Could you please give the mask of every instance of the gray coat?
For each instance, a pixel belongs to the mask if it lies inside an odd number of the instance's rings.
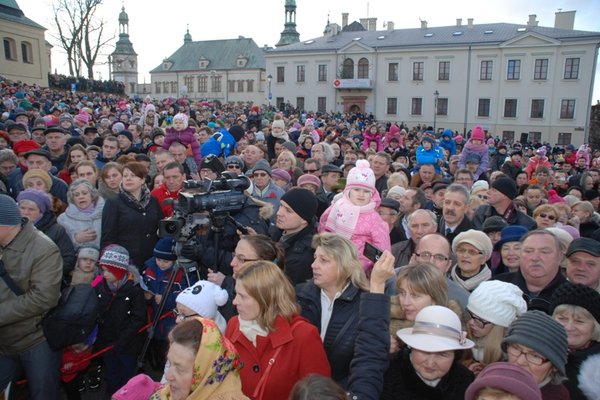
[[[60,215],[57,219],[57,222],[64,227],[76,250],[85,245],[100,248],[101,231],[102,221],[102,213],[105,202],[103,198],[99,197],[97,201],[96,208],[93,213],[85,213],[80,210],[73,204],[69,204],[65,212]],[[80,231],[91,228],[95,230],[97,235],[95,240],[90,242],[80,243],[75,240],[75,235]]]

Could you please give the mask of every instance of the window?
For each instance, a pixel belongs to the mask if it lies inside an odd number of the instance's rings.
[[[322,113],[326,112],[326,97],[318,97],[317,102],[317,111]]]
[[[449,80],[450,74],[450,62],[448,61],[441,61],[439,62],[438,73],[438,80],[442,80],[445,81]]]
[[[516,118],[517,114],[517,99],[505,99],[504,112],[504,118]]]
[[[305,82],[305,66],[303,65],[297,65],[297,74],[296,81],[299,82]]]
[[[296,108],[301,111],[305,109],[305,98],[303,97],[297,97],[296,100]]]
[[[33,63],[33,52],[31,43],[27,42],[21,42],[21,45],[22,59],[24,63]]]
[[[190,92],[194,92],[194,77],[192,76],[185,76],[184,79],[184,85],[186,86],[188,93]]]
[[[437,106],[436,115],[443,116],[447,116],[448,114],[448,98],[438,98],[437,102]]]
[[[228,91],[231,92],[235,92],[235,81],[233,80],[229,80],[228,83]]]
[[[350,58],[346,58],[343,62],[341,79],[353,79],[354,77],[354,61]]]
[[[532,99],[531,104],[531,109],[530,118],[543,118],[544,116],[544,103],[545,103],[544,99]]]
[[[323,82],[327,81],[327,65],[323,64],[319,65],[318,66],[318,80],[319,82]]]
[[[480,80],[492,80],[493,61],[482,61],[481,64],[480,76]]]
[[[278,66],[277,69],[277,82],[280,83],[281,83],[285,82],[285,67],[281,66]]]
[[[4,51],[5,59],[10,60],[17,60],[16,47],[15,41],[11,38],[5,37],[3,39]]]
[[[161,83],[159,82],[155,82],[155,92],[156,94],[160,94],[161,92]]]
[[[238,80],[237,83],[237,91],[240,92],[244,92],[244,80]]]
[[[558,135],[558,145],[567,145],[571,143],[572,135],[572,133],[568,132],[559,132]]]
[[[411,103],[411,115],[422,115],[422,98],[412,98]]]
[[[387,114],[390,115],[396,115],[397,113],[397,98],[387,98]]]
[[[424,62],[413,62],[413,76],[412,80],[417,81],[422,81],[423,79],[424,66]]]
[[[198,76],[198,92],[202,93],[206,93],[208,91],[207,88],[207,84],[208,80],[207,76]]]
[[[561,101],[560,119],[573,119],[574,117],[575,104],[575,100],[573,99],[565,99]]]
[[[580,60],[579,58],[567,58],[565,62],[564,80],[565,79],[578,79],[578,76]]]
[[[254,80],[249,79],[249,80],[246,81],[247,87],[247,92],[253,92],[253,86]]]
[[[548,59],[536,59],[535,61],[534,74],[534,80],[545,80],[547,79],[548,67]]]
[[[163,92],[165,93],[169,93],[169,82],[163,82]]]
[[[222,77],[218,75],[216,75],[211,77],[211,92],[220,92],[222,91],[221,87]]]
[[[369,77],[369,61],[365,58],[361,58],[358,63],[358,71],[357,75],[358,79],[368,79]]]
[[[489,117],[490,115],[490,109],[491,99],[487,98],[482,98],[478,100],[478,117]]]
[[[177,86],[178,86],[176,81],[171,81],[170,83],[171,89],[171,93],[177,93]]]
[[[514,142],[515,132],[513,131],[503,131],[502,134],[502,141],[505,142]]]
[[[508,60],[507,76],[507,80],[519,80],[520,78],[520,73],[521,61],[519,60]]]
[[[276,105],[280,110],[284,110],[285,108],[284,98],[282,97],[277,97],[276,100]]]
[[[541,132],[529,132],[529,140],[534,143],[538,143],[541,142]]]
[[[388,66],[388,81],[398,81],[399,76],[398,71],[398,63],[389,63]]]

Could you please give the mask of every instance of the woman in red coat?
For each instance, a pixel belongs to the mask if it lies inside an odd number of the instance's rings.
[[[236,275],[236,296],[233,303],[237,308],[239,315],[230,320],[225,335],[235,346],[239,353],[243,366],[241,370],[242,389],[245,395],[255,400],[272,400],[287,399],[295,383],[311,373],[330,377],[330,368],[319,333],[315,327],[299,315],[299,308],[296,302],[294,289],[282,271],[273,262],[263,261],[248,262]]]

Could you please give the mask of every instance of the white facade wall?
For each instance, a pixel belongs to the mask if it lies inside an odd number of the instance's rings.
[[[403,122],[410,126],[420,125],[434,126],[435,91],[439,92],[439,99],[448,99],[447,115],[436,115],[436,129],[453,129],[463,134],[477,124],[502,138],[504,133],[514,132],[513,140],[519,140],[522,133],[534,133],[529,139],[540,133],[540,140],[553,144],[559,142],[559,133],[563,133],[562,144],[572,143],[578,145],[584,142],[584,133],[587,128],[596,61],[597,41],[562,43],[534,33],[529,33],[500,45],[443,47],[376,49],[363,45],[358,41],[336,51],[295,52],[275,51],[266,53],[266,75],[272,75],[272,90],[273,104],[279,107],[278,98],[297,107],[297,98],[304,98],[304,110],[318,111],[318,97],[326,97],[326,111],[345,112],[344,97],[365,98],[361,112],[372,112],[378,120]],[[333,82],[341,76],[341,64],[348,56],[354,60],[354,75],[356,79],[359,59],[366,58],[369,62],[369,78],[372,83],[371,88],[337,89]],[[566,58],[579,58],[578,79],[564,79]],[[535,59],[548,59],[547,80],[534,80]],[[574,118],[560,118],[562,100],[575,100]],[[509,60],[520,61],[520,79],[513,80],[507,79]],[[531,118],[532,99],[544,99],[543,118]],[[492,61],[492,80],[480,80],[481,61]],[[517,99],[516,117],[504,117],[505,99]],[[450,80],[438,80],[439,64],[442,60],[450,62]],[[490,99],[490,116],[478,116],[479,99]],[[413,62],[424,62],[423,80],[413,80]],[[422,98],[422,115],[412,115],[411,110],[412,98]],[[389,63],[398,63],[398,81],[388,81]],[[327,65],[327,81],[318,82],[318,65]],[[297,65],[305,65],[305,82],[297,82]],[[388,98],[396,98],[397,105],[395,113],[387,113]],[[285,82],[277,82],[278,67],[285,67]]]

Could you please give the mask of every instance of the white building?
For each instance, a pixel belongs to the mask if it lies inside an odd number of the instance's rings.
[[[129,19],[123,5],[119,18],[119,38],[115,45],[115,49],[109,57],[109,63],[112,79],[116,81],[123,82],[125,87],[125,93],[129,95],[135,94],[138,90],[137,86],[138,80],[138,64],[137,55],[129,38]]]
[[[600,32],[573,31],[575,11],[556,13],[555,27],[540,27],[532,14],[525,25],[501,23],[476,25],[471,18],[464,25],[459,18],[454,26],[429,28],[424,20],[420,29],[395,29],[392,22],[387,23],[386,30],[375,31],[376,19],[370,18],[348,24],[348,14],[343,14],[343,25],[329,24],[321,37],[271,50],[265,54],[266,74],[272,76],[272,95],[276,106],[289,102],[299,108],[312,111],[371,112],[380,120],[403,122],[410,126],[419,124],[452,129],[464,133],[477,124],[506,140],[540,140],[563,144],[582,144],[587,132]]]

